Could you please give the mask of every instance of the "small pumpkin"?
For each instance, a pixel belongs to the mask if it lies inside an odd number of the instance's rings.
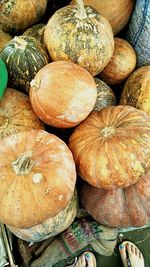
[[[104,82],[97,78],[94,78],[95,82],[97,86],[97,98],[93,111],[99,111],[103,108],[108,106],[112,106],[116,105],[116,97],[112,89]]]
[[[14,35],[23,33],[26,29],[40,20],[43,16],[45,12],[47,5],[47,0],[19,0],[9,0],[7,1],[1,1],[0,4],[0,27],[6,32],[12,33]]]
[[[66,144],[60,139],[54,135],[50,134],[43,130],[30,130],[11,135],[0,141],[0,173],[1,177],[0,198],[0,222],[19,229],[25,229],[33,227],[46,221],[47,219],[52,218],[67,207],[73,196],[76,182],[76,176],[75,165],[72,154]]]
[[[47,124],[55,127],[62,128],[70,128],[78,124],[87,117],[92,110],[95,104],[97,95],[96,85],[94,80],[92,76],[83,68],[71,62],[61,61],[57,61],[48,64],[39,71],[31,82],[30,92],[29,93],[31,104],[35,112],[40,119]]]
[[[69,5],[59,9],[54,14],[49,20],[46,26],[44,33],[44,41],[52,61],[70,61],[75,63],[81,66],[87,70],[93,77],[102,71],[109,61],[113,53],[114,47],[114,41],[112,29],[107,19],[100,15],[96,10],[89,6],[84,7],[82,0],[76,0],[77,6],[73,6]]]
[[[44,125],[39,119],[34,112],[31,106],[30,101],[28,96],[16,90],[8,87],[0,103],[0,140],[8,136],[9,135],[17,133],[22,131],[34,129],[44,129]]]
[[[13,37],[7,33],[6,33],[1,30],[0,31],[0,52],[2,49]]]
[[[144,66],[137,69],[129,76],[122,90],[120,100],[120,104],[125,105],[129,105],[146,112],[150,115],[150,96],[149,92],[150,88],[150,65],[148,66]]]
[[[115,36],[115,44],[114,51],[113,55],[111,59],[107,65],[100,74],[100,78],[104,81],[109,84],[117,84],[122,82],[132,73],[135,68],[136,64],[136,55],[134,50],[130,44],[125,40],[121,38],[116,38]]]
[[[86,183],[83,184],[80,193],[80,197],[82,205],[91,216],[98,222],[111,227],[141,227],[150,222],[150,170],[146,170],[148,171],[143,175],[141,177],[140,181],[137,183],[128,187],[121,189],[106,190],[101,188],[96,188]]]
[[[10,87],[19,88],[19,89],[24,91],[24,92],[28,93],[30,85],[30,82],[38,71],[40,69],[47,64],[48,64],[49,59],[47,54],[45,50],[42,46],[39,41],[38,42],[35,38],[28,36],[15,36],[2,50],[0,53],[0,57],[5,63],[7,67],[9,75],[9,85]]]
[[[92,112],[73,132],[69,139],[69,147],[73,154],[76,165],[77,171],[82,179],[83,179],[93,186],[100,188],[111,189],[126,187],[135,183],[139,180],[142,174],[144,174],[150,161],[150,119],[146,113],[129,106],[123,106],[119,105],[117,106],[109,106],[97,112]]]
[[[87,5],[91,6],[97,10],[103,16],[107,18],[111,25],[113,30],[114,35],[115,35],[123,29],[128,22],[129,20],[134,7],[134,0],[108,0],[110,1],[102,0],[84,0],[84,4]],[[72,3],[70,4],[75,4],[75,0],[74,0],[70,2]]]
[[[75,193],[74,193],[72,198],[68,205],[55,216],[51,218],[48,218],[47,220],[40,224],[27,229],[19,229],[12,226],[7,226],[10,231],[16,236],[20,238],[29,242],[40,242],[44,240],[57,235],[69,227],[74,220],[76,216],[78,206],[78,202],[77,193],[75,189]]]
[[[24,36],[28,36],[32,37],[36,39],[43,45],[44,45],[44,36],[45,24],[41,23],[37,24],[36,24],[27,29],[22,35]]]

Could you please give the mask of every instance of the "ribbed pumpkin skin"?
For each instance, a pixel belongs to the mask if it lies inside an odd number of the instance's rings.
[[[113,30],[114,35],[115,35],[123,29],[129,20],[134,6],[134,0],[108,0],[110,1],[102,0],[84,0],[84,4],[87,5],[91,6],[97,10],[101,15],[107,18],[111,25]],[[70,3],[75,4],[75,0],[74,0]]]
[[[125,105],[129,105],[135,107],[148,113],[149,116],[150,114],[150,66],[144,66],[137,69],[130,75],[125,84],[122,91],[120,100],[120,104]]]
[[[122,82],[132,73],[135,68],[136,64],[136,55],[134,50],[130,44],[126,40],[119,38],[115,38],[115,43],[114,52],[112,57],[107,65],[100,74],[100,78],[104,81],[109,84],[117,84]]]
[[[58,61],[50,63],[40,70],[32,81],[29,94],[32,107],[39,118],[44,122],[49,125],[60,128],[70,128],[78,124],[87,117],[92,110],[95,104],[97,95],[96,85],[94,80],[92,76],[83,68],[71,62],[61,61]]]
[[[104,108],[98,112],[92,112],[74,131],[70,137],[69,142],[69,147],[72,151],[78,172],[81,177],[90,184],[99,188],[112,189],[126,187],[138,181],[143,173],[145,173],[148,163],[149,165],[150,149],[150,119],[146,113],[129,106],[117,106],[115,107],[108,107]]]
[[[8,87],[0,103],[0,140],[12,134],[18,133],[19,132],[34,129],[44,129],[44,125],[39,119],[34,112],[31,106],[30,101],[28,96],[16,90]]]
[[[6,33],[1,30],[0,31],[0,52],[3,48],[13,37],[10,37],[12,36]]]
[[[19,37],[15,37],[4,47],[0,53],[0,57],[5,63],[7,67],[9,75],[9,84],[11,87],[18,88],[21,90],[28,92],[30,86],[30,82],[34,77],[39,70],[47,64],[48,64],[48,56],[46,52],[42,46],[39,41],[36,40],[36,39],[29,36],[17,36]]]
[[[77,193],[76,191],[66,208],[61,211],[55,216],[46,220],[46,221],[39,225],[37,225],[31,228],[25,229],[19,229],[12,227],[7,226],[11,232],[17,236],[18,237],[29,242],[39,242],[49,238],[50,237],[58,235],[61,232],[68,228],[74,220],[76,216],[78,205]]]
[[[45,24],[41,23],[40,24],[36,24],[26,30],[22,35],[25,36],[29,36],[34,38],[38,40],[38,42],[39,40],[41,44],[44,45],[44,36]]]
[[[47,0],[19,0],[7,0],[9,1],[4,0],[6,1],[1,1],[0,6],[0,25],[4,31],[12,33],[13,35],[17,34],[21,34],[24,31],[30,26],[34,24],[40,20],[44,14],[47,4]]]
[[[93,111],[99,111],[103,108],[108,106],[112,106],[116,105],[116,98],[114,93],[112,89],[104,82],[97,78],[94,78],[95,81],[97,86],[97,98]]]
[[[65,61],[71,61],[79,65],[88,70],[91,75],[94,76],[101,72],[106,65],[109,61],[113,53],[114,47],[114,40],[112,30],[110,25],[106,18],[102,17],[98,12],[90,7],[85,7],[87,18],[82,19],[77,17],[78,9],[74,6],[67,6],[57,10],[54,14],[49,20],[46,26],[44,34],[44,41],[52,61],[62,60]]]
[[[0,199],[0,218],[1,222],[19,229],[25,228],[29,228],[42,223],[48,219],[55,216],[68,205],[73,195],[76,179],[76,175],[75,166],[72,154],[64,142],[57,137],[42,130],[31,130],[12,135],[5,138],[0,142],[0,170],[1,176]]]
[[[150,222],[150,171],[147,171],[141,178],[139,182],[126,188],[122,189],[107,190],[94,187],[85,182],[81,189],[80,196],[81,201],[82,205],[93,218],[100,223],[112,227],[141,227]]]

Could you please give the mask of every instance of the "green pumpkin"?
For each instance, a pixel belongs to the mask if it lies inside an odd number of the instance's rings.
[[[4,61],[6,65],[8,70],[9,76],[8,82],[10,87],[18,88],[23,91],[28,93],[30,86],[30,82],[35,76],[37,72],[49,62],[47,53],[40,43],[40,42],[36,40],[36,39],[29,36],[16,36],[6,45],[5,46],[0,53],[0,58]]]

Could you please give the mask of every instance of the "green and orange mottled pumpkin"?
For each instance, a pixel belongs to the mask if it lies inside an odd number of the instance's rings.
[[[112,106],[104,108],[98,112],[93,112],[82,122],[76,128],[69,139],[69,147],[73,154],[77,169],[77,171],[81,177],[91,185],[99,188],[112,189],[126,187],[135,183],[140,179],[141,175],[145,173],[150,162],[150,119],[146,113],[140,110],[138,110],[130,106],[123,106],[120,105],[116,106]]]
[[[11,87],[18,88],[23,91],[28,93],[30,86],[30,82],[34,77],[39,70],[47,64],[48,64],[49,60],[48,55],[46,51],[40,42],[34,38],[29,36],[15,36],[9,43],[5,45],[5,46],[0,53],[0,57],[5,63],[7,67],[9,75],[8,84]]]
[[[34,112],[30,103],[29,97],[21,92],[11,88],[7,88],[7,89],[0,103],[0,140],[8,136],[9,135],[28,130],[35,129],[44,129],[44,124],[39,119]]]
[[[43,16],[47,6],[47,0],[19,0],[3,0],[5,1],[0,1],[0,28],[6,32],[9,32],[15,35],[21,34],[28,28],[39,21]]]
[[[45,24],[41,23],[37,24],[36,24],[27,29],[22,35],[25,36],[29,36],[34,38],[38,40],[38,42],[39,40],[41,44],[44,45],[44,36]]]
[[[82,0],[76,0],[77,6],[73,6],[69,5],[59,9],[52,16],[49,20],[46,26],[44,33],[44,41],[52,61],[56,61],[60,60],[65,61],[70,61],[75,63],[85,68],[93,77],[102,71],[109,61],[113,53],[114,47],[114,39],[112,29],[107,19],[99,14],[96,10],[89,6],[84,7]]]
[[[129,105],[141,110],[142,110],[148,113],[149,117],[150,115],[150,65],[146,66],[144,66],[137,69],[129,76],[123,88],[121,93],[120,102],[118,102],[122,105]]]

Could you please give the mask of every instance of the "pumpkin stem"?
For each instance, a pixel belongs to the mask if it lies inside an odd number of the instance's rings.
[[[34,164],[34,162],[31,158],[33,154],[33,152],[32,151],[28,151],[28,152],[23,153],[18,159],[12,162],[12,165],[14,170],[17,175],[20,174],[28,174],[32,168]]]
[[[15,36],[14,39],[15,44],[14,42],[14,44],[16,49],[21,48],[19,49],[25,50],[27,45],[27,41],[23,39],[23,38],[19,36]]]
[[[108,126],[110,127],[104,127],[100,132],[101,135],[105,138],[107,138],[114,134],[115,129],[114,128],[113,126]]]
[[[83,1],[84,0],[76,0],[77,10],[78,10],[75,16],[80,19],[84,19],[88,17],[87,16]]]

